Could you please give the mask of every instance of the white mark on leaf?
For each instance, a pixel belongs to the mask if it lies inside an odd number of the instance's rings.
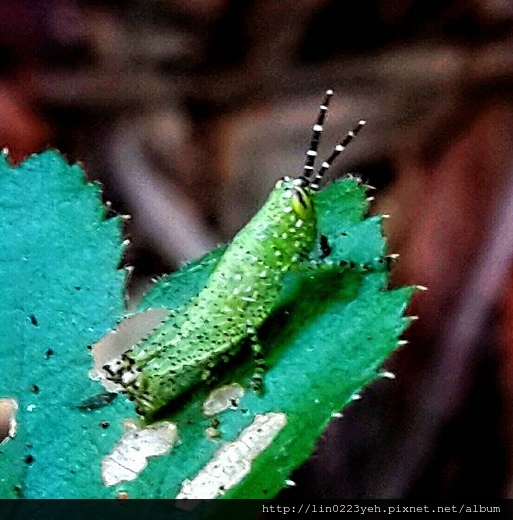
[[[140,429],[132,423],[124,424],[127,431],[121,438],[111,453],[104,457],[101,464],[102,479],[105,486],[112,486],[123,482],[135,480],[139,474],[148,465],[148,458],[167,454],[178,440],[178,432],[175,424],[165,421]]]
[[[244,394],[244,389],[239,383],[233,383],[233,384],[222,386],[212,391],[203,403],[203,413],[207,416],[212,416],[220,413],[237,406]]]
[[[220,432],[219,431],[216,427],[211,426],[207,428],[206,429],[205,431],[207,438],[214,439],[220,436]]]
[[[284,413],[268,412],[270,413],[256,415],[252,424],[245,428],[235,440],[222,446],[213,457],[199,472],[192,480],[187,479],[183,481],[181,489],[176,498],[181,499],[213,499],[223,494],[241,482],[249,473],[254,459],[266,450],[287,423],[287,417]]]
[[[11,398],[2,398],[0,401],[0,446],[4,444],[15,437],[17,432],[17,425],[16,414],[18,410],[18,404],[16,400]]]

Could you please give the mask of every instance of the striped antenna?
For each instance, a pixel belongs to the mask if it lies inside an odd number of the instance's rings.
[[[348,145],[354,138],[366,123],[364,120],[360,120],[356,126],[352,130],[347,133],[345,137],[337,142],[334,148],[332,153],[327,160],[323,162],[321,167],[317,174],[313,178],[310,183],[310,188],[315,191],[319,190],[319,184],[326,171],[327,171],[334,161],[338,156]]]
[[[313,132],[309,148],[307,152],[302,174],[301,177],[308,180],[313,173],[315,160],[317,156],[317,150],[322,132],[325,119],[330,99],[333,95],[333,90],[330,89],[326,91],[324,100],[320,106],[320,109],[315,123],[312,128]]]

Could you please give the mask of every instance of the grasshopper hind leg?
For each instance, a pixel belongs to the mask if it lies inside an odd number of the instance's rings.
[[[254,364],[254,371],[251,379],[250,386],[258,395],[262,395],[265,391],[264,384],[264,376],[267,366],[263,353],[263,348],[256,334],[253,334],[248,337],[253,354]]]

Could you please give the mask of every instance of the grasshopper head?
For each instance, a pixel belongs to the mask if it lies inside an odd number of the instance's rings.
[[[275,188],[280,192],[281,202],[284,208],[292,208],[292,211],[301,219],[306,221],[313,217],[312,190],[308,181],[303,178],[293,178],[285,177],[277,182]]]

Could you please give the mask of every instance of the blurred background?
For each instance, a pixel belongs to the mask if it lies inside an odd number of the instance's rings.
[[[419,283],[430,288],[415,298],[409,313],[421,316],[405,335],[410,342],[387,365],[398,376],[395,381],[380,380],[329,429],[311,460],[292,477],[298,485],[283,492],[283,498],[513,498],[513,187],[513,3],[508,0],[362,0],[353,3],[330,0],[237,0],[0,0],[0,145],[9,147],[14,162],[51,146],[84,165],[90,179],[100,180],[114,211],[133,215],[126,231],[132,242],[125,262],[134,266],[130,295],[135,301],[152,277],[169,271],[231,237],[259,208],[277,177],[295,174],[301,167],[320,100],[328,87],[336,90],[320,154],[328,154],[335,139],[364,117],[369,124],[332,170],[331,179],[351,170],[377,188],[372,212],[389,213],[386,231],[391,251],[402,255],[393,272],[392,285]]]

